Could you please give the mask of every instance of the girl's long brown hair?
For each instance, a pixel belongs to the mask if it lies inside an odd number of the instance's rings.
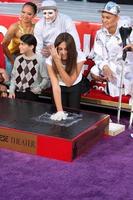
[[[67,43],[66,44],[67,52],[67,57],[65,70],[70,76],[76,69],[77,71],[77,52],[75,42],[71,34],[70,34],[66,32],[59,34],[56,39],[54,44],[57,49],[58,49],[58,46],[63,42]],[[57,69],[55,64],[53,60],[53,67],[56,74],[57,72],[56,68]]]

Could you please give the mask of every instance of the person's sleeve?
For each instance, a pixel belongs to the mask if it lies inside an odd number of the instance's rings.
[[[46,60],[46,65],[51,65],[52,67],[52,56],[49,56]]]
[[[38,21],[35,25],[34,31],[34,35],[37,41],[36,53],[39,54],[41,54],[41,50],[43,49],[43,31],[42,20]]]
[[[42,80],[39,85],[40,89],[44,89],[48,87],[49,82],[49,78],[46,65],[44,67],[43,62],[39,62],[39,66],[40,66],[39,70],[41,70],[39,72],[41,77],[41,81]]]
[[[108,65],[108,55],[105,45],[104,45],[102,40],[98,33],[99,33],[99,31],[96,35],[94,43],[94,61],[96,65],[97,65],[100,70],[102,70],[104,65]]]
[[[73,37],[75,41],[77,49],[78,50],[80,50],[81,47],[80,42],[79,36],[75,25],[71,18],[69,18],[68,15],[65,19],[66,32],[70,33]]]
[[[129,39],[131,44],[133,44],[133,28],[131,32],[131,33],[129,38],[131,39]]]
[[[78,54],[77,63],[79,63],[85,61],[86,61],[86,57],[84,53],[85,52],[79,51],[78,50]]]
[[[9,94],[13,94],[15,92],[16,82],[16,71],[18,64],[18,60],[16,57],[14,64],[11,75],[10,85],[9,90]]]

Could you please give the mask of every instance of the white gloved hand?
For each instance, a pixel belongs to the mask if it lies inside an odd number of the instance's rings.
[[[68,113],[66,113],[63,111],[59,111],[51,115],[50,119],[56,121],[66,120],[68,115]]]

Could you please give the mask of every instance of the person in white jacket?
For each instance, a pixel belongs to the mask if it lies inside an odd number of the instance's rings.
[[[123,45],[121,36],[119,30],[120,27],[127,27],[131,26],[129,17],[123,18],[119,16],[120,10],[120,9],[119,5],[113,2],[108,2],[105,6],[101,11],[102,23],[102,25],[101,29],[97,31],[96,36],[94,43],[94,57],[95,65],[91,70],[91,77],[96,80],[105,81],[107,81],[107,92],[111,97],[119,96],[119,90],[121,82],[121,77],[122,67],[124,68],[123,77],[123,94],[127,95],[128,93],[129,95],[129,90],[128,90],[130,82],[126,74],[130,71],[133,66],[133,56],[131,52],[127,52],[127,56],[125,61],[124,62],[122,57],[123,53]],[[132,32],[127,40],[127,44],[132,41],[133,41],[133,32]]]
[[[53,0],[46,0],[42,2],[40,9],[43,13],[43,17],[36,23],[34,30],[34,34],[37,40],[37,44],[36,53],[39,54],[40,57],[42,57],[42,61],[44,64],[45,70],[46,68],[45,62],[46,58],[50,55],[48,48],[49,45],[54,44],[55,39],[59,34],[63,32],[67,32],[71,34],[73,37],[75,41],[77,49],[80,49],[80,43],[79,36],[74,23],[70,17],[59,12],[57,6],[56,2]],[[48,82],[48,80],[47,69],[46,71],[46,78]]]

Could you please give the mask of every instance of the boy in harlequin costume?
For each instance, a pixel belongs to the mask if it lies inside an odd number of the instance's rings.
[[[42,57],[42,61],[45,67],[46,72],[46,76],[45,78],[46,82],[46,86],[49,82],[49,80],[47,72],[46,63],[46,58],[49,57],[50,53],[48,47],[49,45],[54,44],[54,42],[56,38],[59,34],[63,32],[67,32],[71,34],[73,37],[75,41],[77,49],[80,49],[80,43],[79,36],[74,23],[70,17],[59,12],[57,6],[56,2],[53,0],[46,0],[42,2],[40,9],[41,12],[42,10],[43,16],[37,23],[36,23],[34,31],[34,34],[37,40],[37,46],[36,50],[40,57]]]

